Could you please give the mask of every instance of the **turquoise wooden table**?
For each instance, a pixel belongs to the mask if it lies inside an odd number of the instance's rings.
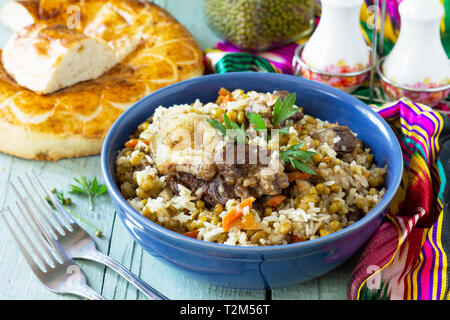
[[[81,197],[70,195],[74,203],[73,211],[88,220],[102,231],[103,235],[100,239],[95,237],[99,249],[120,262],[170,299],[191,299],[195,300],[206,299],[220,300],[235,299],[346,299],[346,289],[356,257],[336,270],[320,278],[301,284],[285,288],[268,291],[250,291],[234,290],[210,285],[193,280],[177,271],[172,269],[153,257],[136,244],[115,213],[108,194],[97,199],[94,212],[90,212],[88,201]],[[85,176],[91,179],[97,177],[102,180],[99,156],[53,162],[31,161],[0,154],[0,211],[13,204],[14,198],[9,182],[34,169],[52,189],[66,190],[73,177]],[[0,299],[79,299],[75,296],[54,294],[45,288],[37,279],[25,261],[3,221],[0,219]],[[210,47],[218,40],[206,26],[202,13],[202,0],[158,0],[154,2],[165,8],[190,30],[203,49]],[[108,299],[147,299],[142,294],[112,271],[98,264],[79,260],[79,264],[86,274],[91,287]],[[0,48],[10,35],[4,26],[0,26]],[[84,223],[79,223],[94,236],[95,232]]]

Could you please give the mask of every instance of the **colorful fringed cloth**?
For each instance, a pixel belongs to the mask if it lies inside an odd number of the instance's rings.
[[[367,244],[353,273],[348,290],[348,299],[450,299],[449,285],[450,231],[449,201],[450,191],[447,182],[450,172],[450,119],[426,106],[413,103],[408,100],[401,101],[379,107],[371,107],[388,122],[395,132],[402,147],[404,163],[404,171],[402,183],[386,214],[386,219]]]
[[[299,44],[294,43],[269,52],[254,52],[256,53],[243,52],[236,47],[226,42],[219,42],[216,46],[216,48],[207,50],[205,55],[207,70],[208,73],[221,73],[241,71],[250,71],[276,73],[293,74],[292,65],[295,50]]]

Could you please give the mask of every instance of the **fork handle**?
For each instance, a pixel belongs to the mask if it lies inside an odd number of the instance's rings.
[[[169,299],[160,293],[143,281],[117,261],[106,255],[97,250],[89,250],[89,252],[85,252],[82,258],[95,261],[103,264],[109,267],[131,283],[147,297],[152,300],[167,300]]]
[[[105,298],[87,285],[84,285],[80,287],[73,293],[75,294],[88,299],[91,300],[106,300],[106,298]]]

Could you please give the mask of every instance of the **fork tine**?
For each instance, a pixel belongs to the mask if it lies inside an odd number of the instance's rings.
[[[15,184],[16,183],[11,182],[12,189],[13,189],[17,197],[20,201],[20,203],[21,203],[25,204],[26,202],[24,198],[20,193],[18,190],[18,189]],[[56,232],[55,232],[53,227],[51,224],[46,226],[46,231],[48,227],[50,229],[50,233],[52,233],[52,236],[56,236]],[[24,186],[22,183],[22,187],[24,188]],[[26,195],[30,196],[29,194]],[[48,224],[48,221],[47,222]]]
[[[7,219],[5,213],[0,211],[0,214],[3,218],[9,230],[18,246],[20,250],[24,256],[27,262],[33,270],[34,272],[38,272],[37,268],[38,269],[42,272],[46,272],[45,268],[46,264],[40,259],[38,255],[38,251],[35,252],[36,256],[41,264],[41,267],[38,266],[35,261],[21,241]],[[10,215],[13,216],[11,209],[8,206],[7,210],[8,210]],[[25,233],[24,233],[22,228],[20,227],[21,232],[25,235],[27,234]],[[29,243],[32,244],[31,240]],[[42,266],[44,270],[41,269]]]
[[[34,191],[38,196],[40,200],[43,204],[46,210],[56,222],[57,225],[66,233],[71,231],[70,226],[70,222],[64,217],[62,217],[64,221],[61,221],[60,216],[55,214],[55,212],[50,206],[47,200],[42,193],[37,187],[36,185],[28,174],[29,173],[25,173],[29,183]],[[49,201],[50,200],[53,205],[57,202],[54,198],[52,194],[48,195],[48,197]],[[35,204],[38,208],[40,207],[36,205],[36,202]],[[57,208],[57,206],[54,207]]]
[[[31,213],[32,218],[40,232],[44,237],[48,244],[59,254],[59,258],[62,259],[62,257],[60,253],[62,251],[57,247],[59,246],[56,242],[55,238],[51,235],[37,215],[35,209],[29,205],[29,204],[20,194],[14,184],[11,181],[11,185],[16,192],[16,194],[20,201],[25,207],[26,210]]]
[[[58,238],[59,238],[58,234],[62,236],[64,235],[64,228],[62,233],[58,228],[55,228],[54,224],[48,219],[47,215],[43,213],[40,207],[36,202],[34,198],[31,194],[29,190],[25,185],[23,181],[19,176],[18,178],[17,178],[26,194],[27,194],[28,198],[31,202],[33,206],[33,207],[37,209],[37,212],[40,216],[44,220],[46,225],[51,231],[52,235],[55,235],[57,239]]]
[[[38,182],[42,189],[48,197],[53,205],[54,205],[60,215],[63,219],[66,224],[70,226],[77,223],[75,221],[72,217],[61,205],[54,197],[52,193],[47,188],[42,180],[37,173],[33,170],[32,169],[33,174]],[[47,207],[49,209],[53,212],[54,212],[49,206],[47,202],[40,192],[37,193],[40,195],[41,199]],[[31,182],[31,180],[28,174],[26,173],[27,177]],[[36,189],[32,183],[34,189],[36,190]]]
[[[28,210],[28,211],[32,213],[32,215],[37,223],[38,227],[41,231],[50,245],[56,252],[57,256],[61,259],[61,261],[65,259],[63,258],[67,255],[59,243],[56,239],[56,238],[52,237],[45,228],[42,223],[39,219],[34,208],[31,208],[27,202],[24,202],[24,204]]]
[[[41,246],[47,257],[54,264],[59,262],[55,262],[54,255],[49,249],[49,247],[53,248],[45,239],[43,234],[41,230],[37,230],[35,234],[36,237],[41,245]],[[25,213],[24,209],[20,203],[16,202],[17,207],[19,211],[22,216],[26,220],[33,232],[35,231],[36,225],[39,228],[36,224],[30,223],[30,220],[26,218],[27,216]],[[45,259],[44,255],[38,250],[35,250],[36,253],[40,254],[43,259]],[[15,216],[14,214],[13,216],[13,220],[14,219],[16,224],[20,226],[20,225]],[[26,234],[23,230],[22,233]],[[29,242],[32,244],[31,240]]]
[[[48,245],[44,238],[40,231],[36,229],[36,224],[31,221],[28,215],[25,214],[23,209],[20,204],[16,200],[16,205],[22,215],[22,216],[32,231],[35,237],[38,241],[42,248],[46,249]],[[20,225],[15,217],[15,215],[11,214],[14,219],[16,223],[20,228]],[[29,241],[33,247],[33,242],[31,241],[32,242]]]

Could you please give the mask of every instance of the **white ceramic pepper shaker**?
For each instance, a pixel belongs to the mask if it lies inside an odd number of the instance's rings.
[[[382,71],[385,77],[398,85],[413,88],[433,88],[450,84],[450,63],[443,46],[440,36],[440,22],[444,13],[444,9],[439,0],[404,0],[399,7],[399,11],[401,19],[401,27],[399,37],[394,47],[391,52],[386,58],[382,66]]]
[[[363,0],[321,0],[322,6],[322,12],[319,24],[311,37],[304,47],[301,57],[304,63],[309,67],[318,70],[331,73],[346,73],[364,70],[370,66],[370,51],[365,41],[360,28],[360,12]]]

